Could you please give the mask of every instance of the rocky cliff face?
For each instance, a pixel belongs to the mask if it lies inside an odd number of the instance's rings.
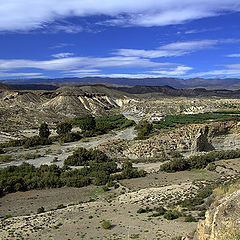
[[[239,205],[240,199],[240,190],[239,190],[221,199],[215,201],[210,208],[206,213],[206,219],[198,224],[198,228],[194,236],[188,236],[183,238],[183,240],[191,240],[189,239],[198,240],[236,240],[240,238],[240,209]]]
[[[99,146],[103,150],[108,154],[115,157],[118,157],[134,159],[148,159],[161,158],[163,155],[168,154],[172,151],[178,151],[184,154],[189,155],[199,152],[214,150],[220,150],[235,149],[240,148],[240,124],[232,121],[226,122],[214,122],[206,124],[191,124],[164,134],[160,134],[152,137],[146,140],[129,141],[129,142],[124,141],[119,141]]]

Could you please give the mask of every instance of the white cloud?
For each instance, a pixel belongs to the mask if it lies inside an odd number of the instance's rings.
[[[240,71],[240,64],[228,64],[230,65],[225,65],[225,67],[235,69],[239,69]]]
[[[59,43],[59,44],[49,47],[51,49],[58,49],[60,48],[71,47],[75,45],[71,43]]]
[[[180,76],[184,75],[189,71],[193,69],[191,67],[183,66],[176,66],[178,67],[168,70],[152,71],[151,72],[151,73],[167,76]]]
[[[37,60],[15,59],[0,59],[0,70],[5,70],[20,69],[31,68],[45,70],[64,70],[62,71],[71,70],[75,70],[79,68],[109,68],[113,67],[122,68],[128,68],[132,67],[139,68],[164,67],[172,66],[177,64],[168,63],[164,63],[154,62],[148,59],[146,59],[135,57],[114,56],[114,57],[102,57],[97,58],[91,57],[69,57],[56,59],[46,60],[48,61]]]
[[[223,78],[228,77],[239,78],[240,76],[240,64],[236,64],[235,69],[231,68],[232,69],[220,69],[214,70],[203,72],[199,72],[186,75],[184,76],[188,78],[205,77],[212,77],[219,78],[219,77]]]
[[[55,58],[64,58],[69,57],[74,55],[74,54],[69,52],[65,52],[63,53],[59,53],[51,55]]]
[[[74,70],[68,72],[64,75],[78,77],[82,77],[91,75],[93,77],[104,77],[123,78],[149,78],[168,77],[177,77],[185,75],[188,71],[192,70],[192,68],[190,67],[185,66],[181,65],[182,66],[178,66],[175,68],[170,67],[165,70],[158,70],[140,73],[134,74],[117,73],[113,74],[104,74],[99,71],[101,70],[96,69],[89,70],[91,69]]]
[[[62,22],[64,23],[52,24],[51,26],[47,26],[47,28],[42,32],[45,33],[57,33],[59,32],[72,33],[72,34],[81,32],[83,31],[83,27],[79,25],[75,25],[68,22]]]
[[[15,73],[4,72],[0,72],[0,78],[9,77],[26,77],[33,78],[44,77],[42,73],[23,73],[19,72]]]
[[[177,42],[165,45],[153,50],[132,49],[121,49],[117,50],[116,54],[118,54],[122,56],[128,56],[128,57],[132,56],[136,57],[153,58],[165,57],[178,56],[182,56],[191,53],[191,52],[212,47],[218,43],[220,42],[224,42],[225,41],[215,40],[196,40],[198,41],[193,41]]]
[[[25,31],[43,27],[50,23],[70,17],[83,17],[97,15],[104,15],[110,18],[106,24],[136,26],[162,26],[172,24],[180,24],[190,20],[199,19],[206,17],[214,16],[228,12],[235,12],[240,11],[240,4],[239,0],[210,0],[163,0],[159,1],[153,0],[142,1],[134,0],[83,0],[79,1],[75,0],[40,0],[36,1],[30,0],[0,0],[0,30],[5,31],[14,31],[18,30]]]
[[[240,53],[236,53],[238,54],[230,54],[226,56],[228,57],[240,57]]]

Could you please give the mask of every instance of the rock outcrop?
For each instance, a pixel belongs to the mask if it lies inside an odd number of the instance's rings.
[[[154,159],[161,158],[173,151],[178,151],[186,155],[196,154],[198,152],[217,150],[227,150],[240,148],[240,126],[239,122],[229,121],[227,122],[213,122],[206,124],[191,124],[172,131],[154,136],[146,140],[122,141],[117,141],[99,146],[100,149],[104,151],[109,155],[113,157],[136,159]]]
[[[196,233],[192,236],[188,236],[183,238],[185,240],[192,240],[190,239],[197,240],[234,240],[239,239],[240,235],[240,209],[239,205],[240,201],[240,190],[239,190],[221,199],[217,200],[212,204],[210,208],[206,213],[206,219],[200,222],[197,229]]]

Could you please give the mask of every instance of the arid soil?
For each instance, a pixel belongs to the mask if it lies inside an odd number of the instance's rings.
[[[222,174],[205,170],[199,170],[197,171],[185,171],[180,173],[167,173],[159,172],[149,173],[145,178],[124,180],[120,181],[120,188],[104,192],[102,187],[98,187],[90,186],[78,189],[74,188],[67,188],[33,191],[21,193],[20,192],[7,195],[1,199],[1,216],[11,215],[15,216],[24,215],[20,217],[11,217],[6,219],[2,219],[0,223],[2,230],[0,234],[1,239],[52,239],[56,240],[75,239],[149,239],[158,239],[169,240],[176,236],[184,235],[193,231],[198,224],[194,222],[184,222],[184,218],[180,218],[176,220],[167,220],[162,217],[151,217],[151,213],[138,214],[137,210],[141,207],[165,206],[171,204],[178,200],[190,196],[198,191],[198,182],[213,182],[223,177]],[[219,161],[220,166],[224,164],[228,167],[234,165],[238,171],[240,165],[239,160],[231,160]],[[103,220],[109,220],[112,225],[110,230],[103,229],[101,224]],[[38,207],[44,207],[47,212],[40,214],[36,214]],[[55,208],[61,204],[68,207],[57,210],[50,210]],[[223,174],[227,177],[227,173]]]

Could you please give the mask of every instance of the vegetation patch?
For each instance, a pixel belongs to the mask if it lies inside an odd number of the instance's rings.
[[[226,121],[235,120],[239,121],[240,117],[240,112],[238,111],[219,111],[217,112],[207,113],[191,114],[187,114],[169,115],[165,116],[162,120],[158,121],[153,121],[153,127],[155,130],[162,129],[170,129],[181,125],[192,124],[196,124],[203,123],[209,120],[220,121]]]
[[[106,155],[100,151],[94,150],[85,150],[83,150],[93,157],[90,159],[86,159],[84,168],[71,170],[66,164],[63,168],[61,168],[55,165],[47,166],[49,165],[42,165],[38,167],[25,163],[19,166],[11,166],[1,169],[0,170],[0,195],[18,191],[25,191],[33,189],[56,188],[65,186],[74,187],[82,187],[90,184],[99,185],[105,185],[105,184],[114,186],[116,185],[115,181],[121,179],[141,177],[146,175],[145,171],[134,169],[130,163],[123,164],[122,168],[118,168],[116,162],[106,157]],[[78,164],[73,160],[70,165]]]
[[[111,222],[107,220],[103,220],[102,225],[101,223],[102,228],[106,230],[110,230],[112,227],[112,226]]]
[[[161,165],[160,169],[161,171],[170,172],[174,172],[187,170],[196,169],[202,169],[206,167],[211,163],[220,160],[225,160],[229,159],[240,158],[240,150],[228,150],[224,151],[213,151],[203,155],[193,156],[190,157],[185,159],[181,158],[179,158],[173,159],[166,163],[162,165]],[[213,169],[213,166],[210,165],[209,169]]]

